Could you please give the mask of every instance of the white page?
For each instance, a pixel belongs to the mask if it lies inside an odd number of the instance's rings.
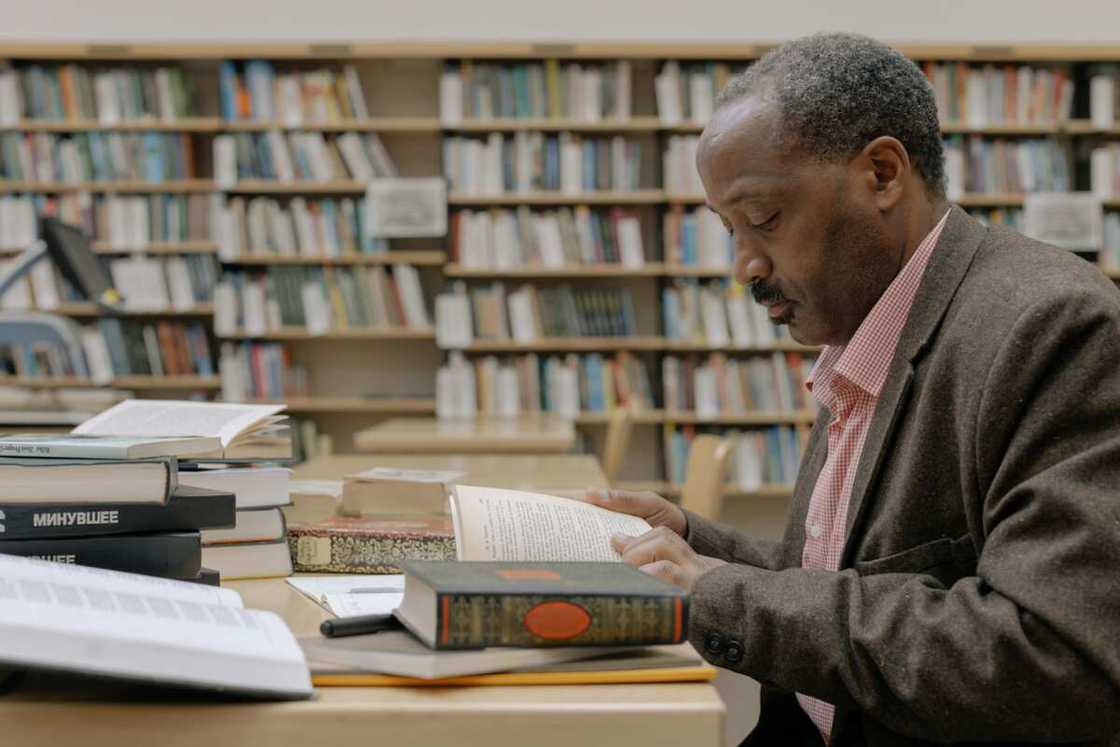
[[[380,593],[327,593],[324,597],[324,604],[327,609],[338,617],[343,617],[363,615],[386,615],[390,614],[399,607],[403,599],[403,592],[382,592]]]
[[[613,533],[637,536],[652,529],[644,519],[611,511],[569,498],[488,487],[455,486],[451,503],[459,561],[616,561],[621,559],[609,544]]]
[[[318,604],[325,604],[327,595],[332,594],[366,594],[399,593],[404,591],[404,575],[362,575],[294,576],[286,579],[288,584]]]
[[[207,436],[220,438],[223,447],[227,447],[236,436],[251,426],[283,410],[284,405],[248,405],[159,400],[127,400],[86,421],[72,431],[78,435],[148,436]]]

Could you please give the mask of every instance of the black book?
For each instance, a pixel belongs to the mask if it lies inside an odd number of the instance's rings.
[[[97,502],[74,504],[43,503],[39,504],[0,504],[0,552],[4,552],[5,543],[12,540],[94,536],[232,528],[235,524],[235,498],[234,493],[180,485],[175,488],[166,504],[144,504],[117,502]]]
[[[201,544],[199,532],[149,534],[128,534],[92,537],[11,540],[0,541],[0,553],[51,561],[174,579],[193,579],[199,576],[201,569]]]

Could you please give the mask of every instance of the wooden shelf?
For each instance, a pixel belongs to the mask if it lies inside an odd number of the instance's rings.
[[[510,118],[480,119],[466,119],[458,123],[443,123],[442,129],[449,132],[473,133],[503,131],[540,131],[557,132],[561,131],[584,132],[656,132],[662,128],[659,118],[655,116],[635,116],[628,119],[608,119],[593,121],[572,119]]]
[[[706,196],[702,194],[679,193],[665,192],[665,202],[673,205],[677,204],[682,205],[703,205],[707,204]]]
[[[664,349],[673,352],[726,352],[757,353],[784,352],[814,354],[821,350],[817,347],[803,345],[794,341],[783,340],[763,345],[753,345],[745,347],[725,346],[714,346],[705,342],[701,342],[678,340],[667,340]]]
[[[23,120],[16,124],[8,124],[0,125],[0,131],[50,132],[55,133],[101,131],[139,132],[150,131],[212,133],[221,130],[221,119],[214,117],[197,117],[175,120],[156,119],[125,121],[112,124],[103,123],[95,119],[37,120]]]
[[[69,183],[59,182],[43,182],[0,180],[0,193],[24,192],[39,193],[60,193],[83,192],[112,193],[116,192],[129,193],[170,193],[211,192],[216,191],[216,184],[210,179],[192,179],[161,182],[141,181],[137,180]]]
[[[976,126],[963,122],[943,122],[940,126],[942,134],[964,134],[986,136],[1036,136],[1057,135],[1073,132],[1067,123],[1017,123],[1013,122],[997,123]]]
[[[365,193],[367,186],[367,182],[352,180],[336,180],[319,182],[315,181],[301,181],[285,182],[274,180],[240,180],[224,191],[233,194],[327,194],[350,193]]]
[[[289,124],[282,121],[221,121],[219,129],[231,132],[258,132],[276,130],[293,131],[344,132],[354,131],[388,133],[435,133],[441,130],[440,119],[433,117],[381,117],[368,119],[345,119],[329,122],[309,122],[297,124]]]
[[[217,242],[209,240],[190,240],[178,242],[154,242],[144,245],[132,247],[125,247],[113,244],[107,241],[94,241],[91,245],[94,253],[113,255],[130,254],[138,252],[152,254],[215,254],[218,250]]]
[[[813,423],[817,414],[811,410],[800,410],[791,412],[781,411],[762,411],[739,414],[718,415],[713,417],[700,417],[697,413],[687,412],[665,411],[663,415],[663,422],[671,424],[709,424],[748,426],[790,425],[804,425]]]
[[[461,193],[451,193],[448,198],[448,205],[455,206],[547,205],[622,205],[657,204],[664,201],[664,193],[656,188],[632,191],[613,191],[587,192],[574,194],[559,192],[533,192],[496,195],[469,195]]]
[[[120,314],[125,317],[161,317],[198,316],[212,316],[214,312],[214,305],[209,303],[197,305],[188,309],[133,310],[127,308]],[[92,317],[109,317],[113,315],[92,303],[63,303],[54,309],[50,309],[46,311],[67,316]]]
[[[648,263],[640,267],[630,267],[619,264],[604,264],[572,265],[561,267],[546,267],[542,266],[510,268],[470,268],[455,264],[449,264],[444,267],[444,275],[448,277],[463,278],[589,278],[654,277],[664,275],[664,266],[659,263]]]
[[[288,412],[297,413],[411,414],[435,414],[435,400],[426,398],[404,398],[400,399],[386,398],[334,397],[292,397],[276,402],[261,400],[252,401],[253,404],[285,404]]]
[[[406,264],[422,266],[443,266],[447,255],[441,250],[428,250],[407,251],[395,250],[386,252],[370,254],[349,254],[337,256],[254,256],[250,255],[222,261],[223,264],[239,266],[311,265],[316,266],[383,265],[392,264]]]
[[[245,330],[238,330],[224,334],[216,334],[217,338],[232,339],[288,341],[309,340],[381,340],[392,341],[415,340],[434,340],[434,329],[362,328],[350,328],[334,329],[322,334],[315,334],[304,328],[280,328],[266,331],[260,334],[251,333]]]
[[[113,378],[109,384],[103,385],[85,377],[26,377],[0,376],[0,386],[26,387],[36,389],[91,388],[101,388],[105,386],[124,389],[157,391],[164,390],[208,390],[220,388],[220,379],[216,376],[185,375],[181,376],[166,376],[137,375]]]
[[[733,266],[688,266],[682,265],[666,264],[664,267],[664,275],[672,277],[729,277],[733,271]]]
[[[631,351],[656,351],[664,348],[664,339],[660,337],[631,336],[627,337],[544,338],[536,341],[523,343],[509,340],[476,341],[462,350],[469,353],[532,352],[565,352],[626,350]]]
[[[1117,121],[1112,127],[1100,128],[1094,126],[1091,120],[1073,120],[1068,123],[1066,128],[1069,133],[1081,135],[1097,135],[1120,136],[1120,121]]]
[[[630,417],[630,422],[636,425],[658,425],[664,422],[664,413],[660,410],[635,411]],[[611,411],[603,412],[581,412],[573,421],[578,425],[606,425],[611,420]]]
[[[729,484],[724,486],[722,493],[724,498],[735,499],[787,499],[792,497],[793,485],[765,485],[757,490],[747,491]],[[657,493],[663,496],[680,496],[681,486],[664,481],[653,480],[651,481],[623,481],[614,486],[618,489],[641,492],[646,491]]]

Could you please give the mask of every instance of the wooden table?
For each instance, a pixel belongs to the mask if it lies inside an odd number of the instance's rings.
[[[392,418],[354,435],[354,447],[357,451],[381,453],[440,453],[444,454],[467,453],[509,454],[518,453],[566,453],[575,445],[575,431],[572,421],[551,417],[491,418],[481,417],[474,419],[451,420],[432,418]]]
[[[648,747],[686,744],[716,747],[721,744],[725,706],[709,683],[622,685],[447,688],[321,688],[313,700],[287,703],[208,702],[203,698],[171,697],[141,686],[129,688],[87,683],[79,688],[47,677],[0,699],[3,743],[23,747],[153,745],[164,747],[227,746],[295,747],[387,744],[509,747],[531,744],[541,747],[604,744]],[[273,610],[282,616],[297,635],[314,634],[325,612],[279,579],[229,583],[242,594],[247,607]]]
[[[334,455],[316,458],[294,468],[293,479],[341,479],[345,476],[379,466],[386,467],[434,470],[458,470],[468,472],[462,483],[474,484],[503,488],[545,491],[558,490],[577,490],[585,488],[607,488],[609,484],[596,458],[589,455],[484,455],[480,454],[458,455],[439,455],[427,454],[407,455],[377,454],[373,455]]]

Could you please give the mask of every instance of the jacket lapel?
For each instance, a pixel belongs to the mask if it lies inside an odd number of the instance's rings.
[[[901,416],[914,379],[914,365],[932,341],[954,295],[969,267],[987,229],[959,207],[954,206],[931,257],[898,343],[885,384],[875,408],[854,478],[847,517],[846,541],[840,564],[841,569],[850,565],[857,543],[854,539],[872,501],[867,500],[867,493],[873,486],[884,461],[892,435]]]

